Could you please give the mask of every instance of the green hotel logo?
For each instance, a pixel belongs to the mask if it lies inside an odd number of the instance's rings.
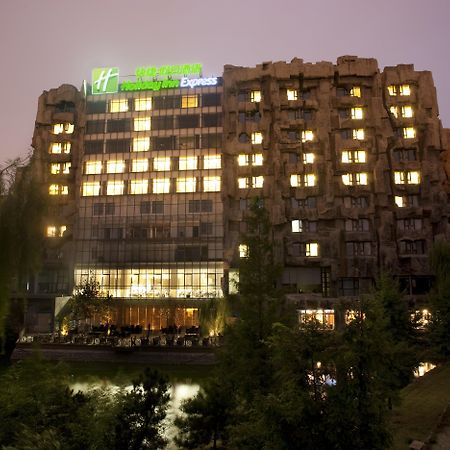
[[[113,67],[111,68],[97,68],[93,69],[92,74],[92,94],[96,94],[117,93],[119,88],[119,67]]]

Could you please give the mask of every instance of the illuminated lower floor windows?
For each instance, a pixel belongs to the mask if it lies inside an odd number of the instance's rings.
[[[316,186],[317,180],[316,175],[314,174],[292,174],[290,177],[290,186],[295,187],[300,187],[302,186],[307,187],[311,187]]]
[[[74,124],[70,123],[57,123],[59,124],[54,124],[52,127],[52,133],[56,135],[61,134],[72,134],[74,131]]]
[[[106,195],[123,195],[124,193],[124,181],[109,181],[107,182],[106,191]]]
[[[303,130],[301,134],[301,139],[303,143],[308,142],[310,142],[314,140],[314,134],[312,130]]]
[[[257,176],[253,177],[246,177],[238,178],[238,186],[240,189],[253,188],[262,188],[264,183],[264,177],[262,176]]]
[[[219,176],[212,176],[210,177],[204,177],[203,180],[203,191],[206,192],[220,192],[221,188],[221,177]]]
[[[365,138],[365,133],[364,129],[353,129],[352,132],[352,138],[355,140],[364,140]]]
[[[203,158],[203,168],[206,169],[220,169],[221,167],[221,155],[205,155]]]
[[[84,182],[82,185],[82,196],[99,196],[100,194],[100,189],[101,187],[100,182]]]
[[[372,243],[368,241],[355,241],[351,242],[346,242],[346,252],[347,256],[353,257],[354,256],[368,256],[372,255]]]
[[[360,172],[362,173],[349,173],[342,175],[342,181],[344,185],[349,186],[367,185],[368,183],[368,174],[364,172]]]
[[[239,257],[242,258],[247,258],[248,256],[248,246],[244,244],[240,244],[238,249],[239,253]]]
[[[319,244],[316,242],[296,242],[291,245],[290,251],[293,256],[306,257],[319,257]]]
[[[160,194],[169,193],[170,191],[170,179],[168,178],[159,178],[157,179],[153,179],[152,183],[153,187],[153,193],[156,194]]]
[[[366,151],[362,150],[343,150],[342,153],[341,162],[344,163],[365,163],[366,161]]]
[[[150,137],[143,137],[141,138],[134,138],[132,142],[132,151],[135,152],[142,152],[149,151],[150,149]]]
[[[49,151],[50,154],[70,154],[71,150],[71,143],[69,142],[55,142],[50,144]]]
[[[65,225],[48,225],[46,229],[46,236],[49,237],[62,237],[67,228]]]
[[[54,196],[64,195],[68,195],[69,191],[69,187],[67,185],[59,184],[51,184],[49,187],[49,195]]]
[[[196,185],[197,181],[196,177],[192,177],[188,178],[178,178],[176,181],[176,192],[179,193],[185,193],[196,192]]]
[[[335,313],[333,309],[302,309],[298,311],[299,317],[299,323],[301,327],[310,323],[317,323],[325,328],[330,329],[334,329],[335,323]]]
[[[130,182],[129,189],[129,193],[133,195],[146,194],[148,193],[149,181],[147,180],[131,180]]]
[[[395,171],[394,174],[394,183],[399,185],[404,184],[420,184],[420,172],[416,171]]]

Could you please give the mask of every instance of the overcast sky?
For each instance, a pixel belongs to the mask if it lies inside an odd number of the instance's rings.
[[[264,61],[290,61],[294,56],[312,62],[325,60],[335,62],[337,57],[345,54],[376,58],[381,67],[403,63],[413,63],[417,70],[432,70],[437,89],[441,120],[444,126],[450,127],[450,0],[222,0],[0,0],[0,84],[2,92],[0,100],[0,167],[6,159],[26,154],[30,147],[39,95],[45,90],[67,83],[80,87],[83,79],[90,79],[92,67],[117,66],[122,74],[133,73],[136,66],[193,63],[202,62],[204,75],[220,75],[224,64],[253,66]]]

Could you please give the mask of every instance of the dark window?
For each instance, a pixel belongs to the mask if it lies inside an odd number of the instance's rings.
[[[132,239],[147,239],[147,229],[143,227],[131,227],[129,231],[129,237]]]
[[[345,230],[348,231],[355,231],[362,232],[369,231],[369,220],[367,219],[362,218],[360,219],[349,219],[345,221]]]
[[[353,137],[353,133],[352,129],[343,129],[339,130],[340,135],[342,139],[352,139]]]
[[[97,140],[95,141],[85,141],[84,146],[84,153],[87,154],[99,154],[103,153],[103,141],[101,140]]]
[[[294,208],[305,208],[309,209],[316,208],[316,197],[308,197],[304,199],[298,199],[292,198],[291,200],[293,209]]]
[[[111,119],[113,120],[108,120],[107,125],[107,132],[127,132],[131,130],[131,120],[129,119]]]
[[[155,214],[163,214],[164,212],[164,202],[162,201],[153,201],[152,204],[152,213]]]
[[[95,134],[104,133],[105,131],[105,120],[96,120],[92,121],[87,121],[86,124],[86,134]]]
[[[297,120],[301,118],[302,118],[302,113],[301,109],[290,109],[292,110],[288,110],[288,119],[291,120]]]
[[[200,135],[196,135],[194,136],[179,136],[178,141],[179,139],[179,150],[195,149],[200,147]]]
[[[93,216],[98,216],[103,215],[104,211],[104,204],[102,203],[94,203],[93,206],[93,213],[92,211]]]
[[[104,228],[104,239],[107,240],[114,240],[123,239],[123,228]]]
[[[118,139],[114,140],[107,140],[106,143],[106,153],[114,153],[129,152],[131,143],[130,139]]]
[[[298,131],[296,130],[292,130],[287,132],[287,137],[289,141],[293,141],[298,142],[300,139],[300,135]]]
[[[301,93],[301,99],[306,100],[310,99],[312,95],[310,90],[303,90]]]
[[[218,113],[214,113],[212,114],[203,114],[202,118],[203,120],[203,127],[218,127],[222,126],[222,115]]]
[[[208,93],[206,94],[202,94],[202,106],[206,107],[207,106],[220,106],[221,104],[221,94],[219,93]]]
[[[355,296],[359,295],[359,279],[357,278],[342,278],[338,280],[339,295],[346,296]]]
[[[170,237],[170,225],[164,224],[160,225],[157,225],[150,228],[149,233],[149,238],[156,239],[165,239]]]
[[[161,130],[172,129],[174,124],[173,116],[156,116],[158,117],[153,116],[151,124],[153,130]]]
[[[87,102],[86,109],[86,113],[88,114],[101,113],[105,113],[106,111],[106,101],[96,101],[94,102]]]
[[[143,201],[145,202],[141,202],[140,207],[140,213],[143,214],[150,214],[151,212],[151,202],[149,201]]]
[[[222,148],[222,135],[220,134],[203,134],[201,138],[201,146],[203,149],[208,148],[215,148],[219,149]]]
[[[207,246],[180,246],[175,249],[175,261],[203,261],[208,259],[208,250]]]
[[[313,110],[305,109],[303,112],[303,118],[305,121],[309,121],[313,119]]]
[[[336,90],[336,95],[337,97],[341,97],[348,96],[349,95],[349,91],[344,87],[337,87]]]
[[[299,159],[299,155],[296,153],[289,152],[289,163],[294,164],[298,163]]]
[[[197,114],[193,115],[182,115],[178,116],[178,128],[195,128],[199,127],[200,119],[200,115]]]
[[[413,161],[417,160],[416,149],[406,149],[402,148],[400,149],[395,149],[393,150],[393,154],[394,160],[398,162],[407,161]]]
[[[189,200],[188,209],[189,213],[208,212],[212,212],[213,208],[213,204],[212,200]]]
[[[402,240],[404,241],[400,241],[400,254],[404,255],[417,254],[421,254],[419,255],[425,254],[425,241],[423,240],[417,240],[413,241],[407,240]]]
[[[115,211],[115,204],[113,203],[108,203],[106,204],[105,205],[105,215],[114,215]]]
[[[249,91],[245,90],[240,90],[238,94],[238,101],[241,102],[245,102],[249,101]]]
[[[359,241],[361,242],[346,242],[346,252],[347,256],[370,256],[371,254],[371,242],[363,241]]]
[[[199,229],[200,231],[200,235],[212,235],[213,233],[213,224],[210,222],[201,222],[200,225]]]
[[[399,230],[421,230],[422,228],[422,219],[420,218],[407,218],[405,219],[401,219],[397,220],[397,226]]]
[[[62,101],[57,104],[55,109],[56,109],[57,112],[74,112],[75,110],[75,105],[73,102],[69,101]]]
[[[344,206],[347,208],[364,208],[368,207],[368,197],[364,196],[354,197],[347,196],[345,197],[344,198]]]
[[[410,195],[403,196],[403,207],[418,207],[419,205],[419,196],[415,194],[408,194]]]
[[[350,118],[350,109],[346,108],[344,109],[339,109],[338,112],[340,118],[345,119]]]
[[[246,111],[248,112],[241,111],[239,114],[238,118],[240,123],[253,122],[258,123],[261,119],[261,114],[257,111]]]
[[[170,136],[166,137],[153,137],[152,148],[155,150],[166,150],[177,149],[176,144],[176,137],[174,136]]]
[[[174,109],[181,108],[181,96],[157,96],[153,97],[153,109]]]

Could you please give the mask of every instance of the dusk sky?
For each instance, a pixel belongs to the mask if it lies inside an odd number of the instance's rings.
[[[2,89],[0,116],[0,168],[8,158],[25,155],[30,148],[39,94],[66,82],[80,87],[84,78],[89,81],[93,67],[118,66],[122,74],[132,74],[137,66],[158,66],[167,64],[202,63],[204,75],[220,75],[224,64],[253,66],[264,61],[289,61],[296,56],[310,63],[324,60],[334,62],[339,55],[353,55],[377,58],[380,67],[402,63],[414,63],[416,70],[431,70],[437,89],[441,120],[445,127],[450,127],[450,0],[223,0],[69,0],[0,0],[0,48],[1,62],[0,81]]]

